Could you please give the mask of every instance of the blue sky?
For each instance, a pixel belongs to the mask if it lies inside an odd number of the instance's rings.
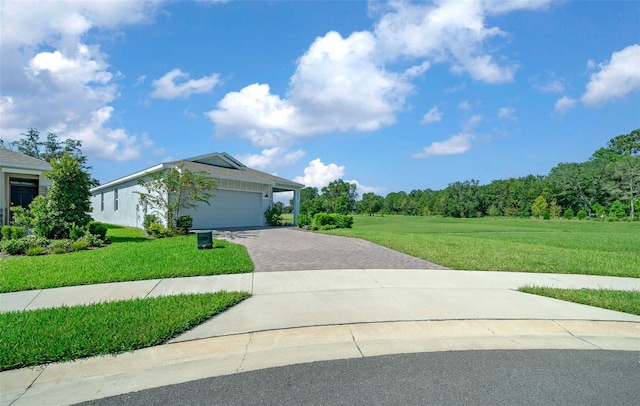
[[[451,182],[473,179],[483,182],[531,174],[544,176],[559,162],[582,162],[613,137],[640,127],[640,3],[631,1],[438,1],[434,2],[296,1],[179,1],[43,2],[1,1],[0,137],[11,142],[30,127],[81,140],[97,179],[106,182],[159,163],[214,152],[227,152],[251,167],[320,188],[336,178],[357,182],[359,194],[445,188]]]

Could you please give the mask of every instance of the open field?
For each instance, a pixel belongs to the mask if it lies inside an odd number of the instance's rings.
[[[182,295],[102,303],[84,306],[66,307],[6,313],[0,314],[0,371],[52,362],[66,361],[91,356],[124,352],[160,344],[195,326],[247,298],[250,294],[241,292],[219,292],[212,294]]]
[[[196,236],[192,235],[161,239],[147,239],[142,230],[115,226],[109,226],[107,237],[113,242],[108,246],[102,248],[65,254],[28,257],[24,256],[4,258],[0,259],[0,292],[8,292],[100,283],[165,278],[252,272],[253,264],[244,246],[216,240],[216,249],[201,250],[197,249]]]
[[[640,277],[640,222],[618,222],[517,219],[494,218],[462,219],[431,217],[393,216],[356,216],[353,228],[325,231],[330,234],[361,238],[453,269],[472,270],[583,274],[631,277]]]

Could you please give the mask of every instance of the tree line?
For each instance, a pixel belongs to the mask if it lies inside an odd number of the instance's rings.
[[[640,217],[640,128],[629,133],[612,138],[605,147],[599,149],[584,163],[561,163],[551,169],[549,175],[530,175],[523,177],[497,180],[483,186],[475,179],[453,182],[443,190],[417,189],[407,193],[403,191],[389,193],[385,197],[372,193],[363,193],[361,200],[357,200],[356,185],[339,179],[322,188],[308,187],[302,189],[300,199],[301,213],[312,215],[319,212],[336,213],[423,215],[439,215],[455,217],[511,216],[516,217],[543,216],[547,218],[560,216],[571,217],[578,215],[582,217]]]

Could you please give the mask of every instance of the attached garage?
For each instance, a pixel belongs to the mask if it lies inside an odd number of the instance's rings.
[[[211,192],[216,196],[209,201],[210,205],[202,204],[181,214],[187,214],[193,216],[193,229],[213,229],[243,227],[257,227],[266,225],[264,213],[273,203],[273,193],[284,192],[294,192],[294,223],[299,212],[299,194],[304,185],[249,168],[226,153],[213,153],[193,158],[160,164],[102,185],[92,189],[92,215],[94,220],[119,225],[142,228],[145,214],[154,213],[154,208],[140,205],[137,192],[143,191],[136,180],[147,178],[149,174],[177,167],[187,169],[193,172],[206,172],[216,180],[217,188]]]
[[[264,220],[262,205],[264,200],[261,193],[252,192],[221,190],[215,190],[215,196],[211,201],[211,206],[201,205],[196,211],[188,212],[194,218],[193,229],[221,228],[240,227],[254,226],[263,224]]]

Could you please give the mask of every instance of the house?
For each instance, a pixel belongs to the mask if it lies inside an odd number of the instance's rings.
[[[45,175],[52,169],[50,164],[46,162],[21,153],[0,147],[0,225],[6,225],[10,223],[10,218],[11,214],[9,208],[13,206],[20,206],[26,208],[37,195],[45,195],[52,182]]]
[[[147,190],[138,185],[138,179],[143,178],[149,174],[180,166],[193,172],[198,171],[207,172],[216,179],[217,188],[211,192],[216,195],[209,201],[210,205],[201,202],[197,207],[180,213],[193,216],[193,229],[212,229],[238,227],[266,226],[264,213],[273,203],[273,193],[293,192],[294,199],[294,224],[299,212],[300,191],[305,185],[249,168],[226,153],[213,153],[192,158],[163,163],[101,185],[91,189],[92,215],[95,221],[133,227],[142,228],[145,214],[155,213],[153,208],[140,205],[138,192]]]

